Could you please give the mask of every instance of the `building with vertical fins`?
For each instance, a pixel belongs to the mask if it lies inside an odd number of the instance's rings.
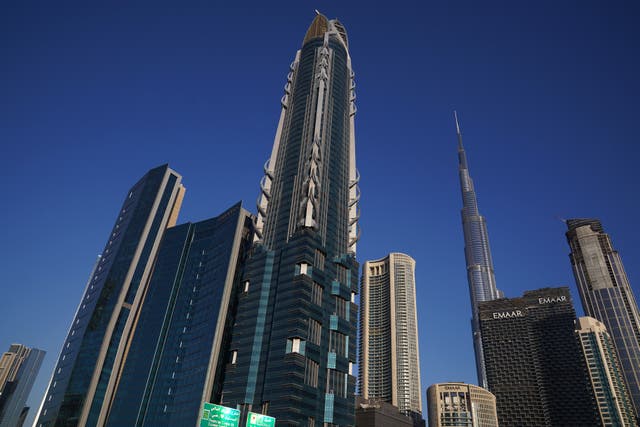
[[[607,331],[602,322],[590,317],[579,317],[577,324],[577,331],[587,365],[591,382],[597,402],[602,426],[619,426],[624,427],[637,425],[632,403],[626,387],[613,341]]]
[[[570,259],[585,314],[598,320],[604,324],[614,343],[629,392],[635,408],[636,417],[640,418],[640,316],[638,306],[619,254],[613,247],[610,236],[604,232],[601,222],[596,219],[586,219],[570,219],[566,221],[568,229],[566,236],[571,250]]]
[[[568,287],[529,290],[520,298],[504,298],[479,303],[479,314],[488,385],[488,390],[495,395],[499,425],[503,427],[600,426],[596,402],[579,340],[575,332],[576,317]]]
[[[27,347],[21,344],[12,344],[7,351],[0,358],[0,427],[14,427],[22,425],[29,409],[25,404],[36,378],[45,355],[45,351]]]
[[[469,172],[466,153],[462,143],[462,136],[456,112],[454,112],[458,142],[459,177],[461,188],[463,207],[461,211],[463,231],[465,244],[465,255],[467,275],[472,311],[472,317],[471,321],[478,382],[485,389],[487,385],[481,334],[478,316],[478,304],[483,301],[489,301],[503,296],[496,286],[493,263],[489,244],[489,240],[485,218],[479,213],[476,193]]]
[[[415,262],[410,256],[400,253],[392,253],[380,260],[366,261],[363,266],[360,297],[359,392],[365,400],[378,400],[387,402],[398,408],[400,412],[413,418],[418,425],[422,420],[422,411],[415,278]]]
[[[108,390],[111,374],[118,371],[126,353],[128,342],[144,296],[160,242],[166,228],[175,224],[184,192],[180,176],[166,165],[151,170],[132,187],[127,194],[100,258],[93,269],[64,343],[36,419],[35,426],[95,426]]]
[[[498,427],[498,421],[496,409],[496,398],[492,393],[483,388],[470,384],[455,382],[432,384],[427,391],[429,427]]]
[[[227,364],[221,399],[223,405],[242,409],[241,424],[248,411],[266,414],[276,418],[277,426],[354,426],[354,403],[356,348],[358,266],[355,256],[358,233],[358,176],[355,165],[354,117],[355,113],[355,86],[346,30],[340,22],[318,14],[311,24],[290,68],[281,104],[282,109],[270,158],[264,168],[256,227],[256,240],[246,264],[242,280],[245,291],[239,298],[236,319],[230,346],[232,356]]]
[[[114,389],[111,399],[105,399],[99,425],[115,426],[195,426],[199,424],[202,402],[219,402],[224,368],[230,355],[228,345],[230,329],[234,321],[236,293],[243,290],[237,278],[243,260],[252,240],[253,217],[238,203],[217,217],[195,223],[187,223],[170,228],[166,232],[159,250],[156,264],[122,371],[110,379]]]

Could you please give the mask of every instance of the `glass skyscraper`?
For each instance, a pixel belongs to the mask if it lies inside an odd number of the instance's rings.
[[[471,322],[478,380],[479,385],[486,388],[487,384],[481,334],[478,313],[478,304],[483,301],[489,301],[503,296],[496,286],[493,263],[489,244],[489,240],[485,218],[479,213],[476,193],[469,172],[466,153],[462,143],[462,135],[456,114],[454,112],[458,142],[459,176],[461,187],[463,206],[461,213],[465,245],[465,255],[467,275],[472,311],[472,317]]]
[[[609,235],[605,233],[599,219],[570,219],[566,221],[568,229],[566,236],[571,249],[570,258],[585,314],[602,322],[613,340],[628,389],[635,407],[636,417],[640,418],[640,315],[637,302],[622,263],[619,253],[614,249]]]
[[[19,344],[12,344],[7,352],[0,357],[0,427],[11,427],[22,426],[29,408],[24,407],[38,373],[46,352]]]
[[[290,68],[282,101],[282,109],[270,158],[266,165],[258,203],[257,236],[242,279],[245,290],[239,299],[238,310],[231,343],[232,358],[227,367],[222,393],[222,405],[241,408],[243,418],[249,410],[275,417],[278,426],[354,426],[354,404],[357,308],[354,302],[358,287],[358,265],[354,257],[358,238],[358,176],[355,166],[354,105],[355,87],[346,31],[340,22],[318,14],[311,24]]]
[[[418,426],[422,419],[422,410],[416,298],[415,273],[415,262],[410,256],[400,253],[391,253],[383,259],[364,262],[361,285],[360,306],[359,392],[364,399],[379,400],[387,402],[397,407],[403,413],[412,417]]]
[[[37,417],[36,426],[95,426],[109,386],[110,374],[119,370],[125,354],[125,349],[144,295],[160,241],[167,227],[175,224],[184,192],[180,176],[166,165],[151,170],[130,189],[119,212],[104,249],[92,272],[64,343]]]
[[[111,403],[104,404],[100,425],[106,420],[106,426],[198,426],[202,402],[219,402],[224,368],[231,356],[228,349],[229,329],[233,324],[236,293],[244,291],[237,279],[238,269],[252,240],[253,219],[251,215],[238,204],[217,217],[196,223],[186,223],[167,230],[158,253],[157,261],[122,372],[111,380],[118,385]]]

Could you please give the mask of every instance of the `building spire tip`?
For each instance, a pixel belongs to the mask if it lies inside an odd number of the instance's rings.
[[[459,124],[457,113],[457,111],[455,110],[453,111],[454,115],[455,121],[457,133],[459,135],[461,134]]]

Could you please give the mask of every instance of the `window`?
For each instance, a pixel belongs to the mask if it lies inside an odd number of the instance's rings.
[[[311,359],[306,359],[305,374],[305,384],[313,387],[317,387],[318,383],[318,374],[319,364]]]
[[[336,267],[336,280],[343,284],[348,284],[348,276],[349,270],[341,264],[337,264]]]
[[[236,350],[232,350],[231,355],[231,364],[236,364],[237,362],[237,357],[238,351]]]
[[[306,275],[308,275],[309,270],[309,266],[306,262],[302,262],[298,264],[297,265],[297,274]]]
[[[304,354],[305,344],[305,340],[295,337],[297,338],[288,338],[287,340],[286,353],[297,353]]]
[[[334,296],[335,302],[335,314],[344,319],[348,319],[348,314],[347,301],[339,296]]]
[[[355,292],[351,292],[351,303],[355,303],[355,298],[356,294]]]
[[[313,319],[309,319],[308,338],[309,341],[317,345],[320,345],[321,335],[321,329],[322,331],[321,323]]]
[[[345,356],[346,354],[347,340],[347,336],[337,331],[332,330],[330,331],[329,350],[330,352],[334,352],[338,355]]]
[[[250,290],[249,289],[250,282],[251,281],[247,280],[243,282],[243,292],[246,293]]]
[[[322,305],[323,289],[321,285],[316,282],[313,282],[312,287],[312,291],[311,300],[314,304],[318,305]]]
[[[269,405],[269,401],[266,401],[262,403],[262,409],[261,413],[265,415],[268,414]]]
[[[341,397],[346,397],[346,389],[347,385],[346,378],[346,374],[341,372],[334,369],[327,369],[327,378],[326,393],[335,395]]]
[[[314,263],[314,267],[318,268],[320,270],[324,270],[325,258],[326,258],[325,254],[321,251],[317,249],[315,250]]]

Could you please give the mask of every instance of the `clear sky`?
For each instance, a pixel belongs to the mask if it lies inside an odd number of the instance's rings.
[[[621,254],[636,294],[640,293],[640,242],[638,183],[638,118],[640,114],[640,7],[638,2],[548,1],[369,2],[321,0],[256,2],[102,2],[23,2],[3,3],[0,12],[0,175],[6,186],[1,210],[0,268],[2,272],[0,308],[0,351],[16,341],[48,351],[30,400],[34,416],[94,261],[102,249],[128,188],[151,167],[167,162],[182,175],[187,190],[180,221],[196,221],[217,215],[239,199],[253,212],[264,162],[270,154],[288,69],[317,8],[330,18],[338,17],[347,28],[357,87],[356,141],[358,167],[361,173],[362,238],[357,250],[360,263],[396,250],[416,258],[422,389],[435,382],[454,380],[475,382],[468,289],[465,272],[453,109],[458,111],[481,212],[487,219],[498,287],[511,297],[542,286],[570,285],[578,313],[582,312],[569,262],[563,224],[556,217],[599,216]]]

